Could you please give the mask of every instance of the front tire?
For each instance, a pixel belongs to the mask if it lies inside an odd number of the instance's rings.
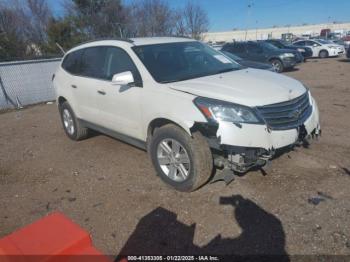
[[[76,117],[71,107],[68,102],[64,102],[59,106],[59,110],[61,117],[63,127],[66,134],[70,139],[77,141],[84,139],[88,136],[88,128],[83,127],[79,121]]]
[[[319,57],[322,58],[327,58],[329,55],[328,51],[324,50],[321,50],[319,54]]]
[[[282,62],[278,59],[273,59],[272,61],[271,59],[271,64],[275,71],[275,72],[280,73],[282,73],[284,71],[284,67]]]
[[[213,168],[213,158],[207,141],[199,132],[195,132],[191,138],[184,130],[177,126],[172,124],[168,124],[158,129],[156,129],[148,145],[148,150],[154,167],[157,173],[164,182],[179,191],[186,192],[190,192],[195,190],[202,186],[210,179]]]

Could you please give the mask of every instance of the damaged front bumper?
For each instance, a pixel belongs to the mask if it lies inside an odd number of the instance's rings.
[[[274,155],[280,149],[292,147],[312,138],[318,137],[321,133],[321,128],[319,122],[319,111],[316,103],[312,98],[312,111],[309,117],[304,121],[299,124],[296,128],[284,130],[273,130],[266,125],[258,124],[235,124],[228,122],[220,122],[216,127],[216,134],[213,133],[213,128],[205,130],[210,146],[213,150],[214,154],[214,162],[216,166],[238,172],[243,173],[254,167],[260,167],[265,165]]]

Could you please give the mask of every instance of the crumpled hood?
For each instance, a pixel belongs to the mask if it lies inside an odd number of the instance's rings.
[[[306,90],[304,86],[298,81],[286,76],[264,70],[252,69],[249,68],[216,75],[208,76],[169,84],[172,89],[189,93],[199,96],[222,100],[248,106],[259,106],[277,103],[287,101],[295,98],[303,94]]]

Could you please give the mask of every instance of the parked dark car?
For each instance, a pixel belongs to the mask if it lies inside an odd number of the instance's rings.
[[[228,43],[223,46],[222,50],[236,55],[240,57],[244,60],[248,60],[257,62],[270,63],[274,68],[276,72],[282,72],[286,69],[291,69],[297,64],[296,53],[298,51],[286,49],[279,49],[272,45],[268,43],[264,42],[258,42],[248,41],[246,42],[240,42]]]
[[[312,57],[312,49],[308,47],[302,47],[296,46],[292,44],[282,40],[274,39],[265,40],[265,41],[271,44],[280,49],[289,49],[299,51],[302,56],[301,58],[299,55],[299,59],[305,61],[307,60],[305,59]]]
[[[226,51],[220,51],[223,53],[227,56],[232,59],[239,64],[245,67],[248,67],[258,69],[267,70],[275,72],[275,70],[271,64],[270,63],[254,62],[256,61],[245,60],[238,56],[233,54]]]
[[[350,46],[347,50],[347,57],[350,58]]]

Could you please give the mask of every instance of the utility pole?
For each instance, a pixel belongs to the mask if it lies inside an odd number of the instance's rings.
[[[248,2],[247,9],[246,24],[245,38],[245,42],[247,40],[248,26],[248,25],[250,18],[251,9],[254,4],[252,2]]]
[[[329,29],[331,29],[331,25],[330,22],[331,16],[328,16],[328,25]],[[326,38],[327,40],[329,36],[328,35],[328,30],[326,30]]]

